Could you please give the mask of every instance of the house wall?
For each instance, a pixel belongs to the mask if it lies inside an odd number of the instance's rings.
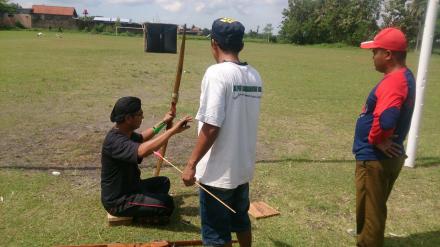
[[[0,26],[6,26],[13,27],[17,24],[15,23],[18,22],[22,24],[25,28],[31,28],[32,26],[31,15],[27,14],[1,14],[0,19]]]
[[[15,26],[15,20],[10,16],[13,16],[6,13],[0,13],[0,26],[4,26],[9,27]]]
[[[60,28],[67,29],[77,29],[76,20],[71,16],[52,15],[42,14],[32,14],[32,24],[33,28],[49,28],[56,29]]]
[[[25,28],[32,28],[32,18],[30,14],[16,14],[14,17],[16,20],[17,21],[21,23]]]

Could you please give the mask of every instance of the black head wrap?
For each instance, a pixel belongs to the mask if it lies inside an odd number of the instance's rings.
[[[124,119],[126,115],[135,113],[141,110],[141,101],[139,98],[130,96],[126,96],[119,99],[117,101],[111,113],[110,120],[113,122],[122,122]]]

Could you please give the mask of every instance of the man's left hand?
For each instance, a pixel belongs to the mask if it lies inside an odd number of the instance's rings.
[[[170,111],[166,113],[162,121],[167,124],[172,121],[175,117],[175,114],[172,112]]]
[[[392,141],[392,138],[396,136],[392,136],[384,140],[382,143],[376,144],[376,147],[380,150],[386,155],[391,158],[400,156],[401,155],[402,155],[401,149],[402,151],[402,146]]]

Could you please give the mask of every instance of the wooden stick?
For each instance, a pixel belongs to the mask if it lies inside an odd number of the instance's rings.
[[[236,213],[236,211],[235,211],[220,199],[213,194],[203,186],[199,183],[196,181],[195,180],[195,184],[206,192],[222,204],[227,208],[234,213]],[[156,152],[153,152],[155,155],[163,160],[168,164],[175,168],[177,170],[182,174],[183,174],[183,171],[179,169],[179,168],[174,165],[160,154],[161,153],[154,151]]]
[[[66,246],[68,245],[56,246],[57,247],[168,247],[189,246],[200,246],[204,243],[200,240],[195,240],[177,241],[173,241],[171,242],[162,240],[160,241],[155,241],[148,243],[139,243],[127,244],[121,243],[99,244],[92,244],[76,245],[72,245]],[[233,244],[238,243],[237,239],[230,242]]]

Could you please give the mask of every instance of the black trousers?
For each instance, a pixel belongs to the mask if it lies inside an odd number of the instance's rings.
[[[139,193],[128,195],[117,205],[109,210],[109,213],[115,216],[134,217],[170,216],[174,209],[174,205],[173,198],[168,194],[170,187],[170,181],[167,177],[159,176],[146,179],[140,181],[140,189]]]

